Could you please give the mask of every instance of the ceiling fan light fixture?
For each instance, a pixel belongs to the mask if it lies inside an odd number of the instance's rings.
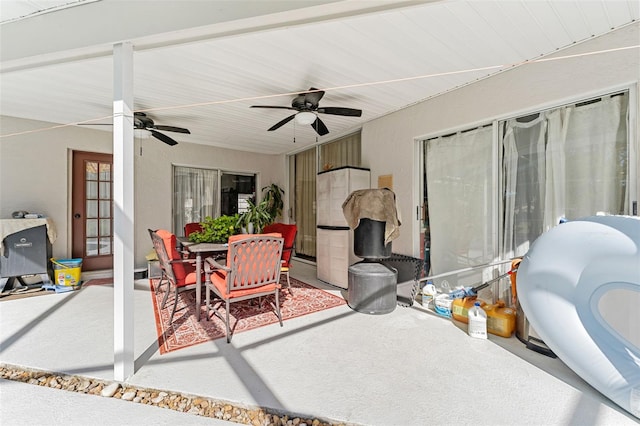
[[[135,128],[134,130],[134,134],[135,138],[143,139],[147,139],[151,137],[152,133],[149,130],[145,129],[141,129]]]
[[[298,113],[297,113],[295,117],[297,123],[301,125],[309,125],[313,123],[316,119],[316,115],[312,112],[307,111],[303,111]]]

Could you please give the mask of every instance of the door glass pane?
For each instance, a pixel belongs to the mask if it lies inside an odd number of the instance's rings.
[[[89,237],[97,237],[98,235],[98,220],[96,219],[87,219],[86,222],[86,236]]]
[[[102,163],[100,165],[100,179],[98,180],[105,181],[110,181],[111,179],[111,165]]]
[[[107,237],[101,237],[100,240],[99,254],[104,255],[111,254],[111,238]]]
[[[98,167],[98,163],[94,162],[86,162],[85,165],[85,179],[88,180],[97,180],[98,175],[97,173]]]
[[[109,219],[100,219],[100,235],[103,236],[107,236],[111,235],[111,220]]]
[[[109,201],[100,201],[100,217],[103,218],[107,218],[111,217],[111,202]]]
[[[86,184],[86,198],[89,199],[96,199],[98,196],[98,183],[95,181],[87,181]]]
[[[98,255],[98,238],[86,238],[86,255],[89,256],[94,256]]]
[[[110,199],[111,197],[111,183],[109,182],[100,182],[99,186],[100,188],[100,194],[99,198],[102,199]]]
[[[98,216],[98,202],[93,200],[87,200],[86,203],[86,217],[89,218],[97,218]]]

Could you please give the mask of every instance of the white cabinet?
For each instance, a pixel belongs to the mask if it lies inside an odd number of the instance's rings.
[[[368,169],[345,167],[319,173],[317,177],[316,205],[317,219],[317,249],[316,254],[317,276],[320,280],[346,289],[348,285],[348,269],[350,265],[361,260],[353,254],[353,230],[350,230],[342,210],[342,204],[353,191],[370,188],[370,173]]]
[[[348,226],[342,210],[342,204],[353,191],[370,188],[370,171],[367,169],[346,167],[319,173],[317,177],[316,206],[317,204],[317,225],[322,226],[337,226],[346,227]]]
[[[317,275],[318,279],[323,281],[345,289],[348,287],[348,268],[352,264],[362,260],[353,254],[353,231],[349,229],[340,230],[317,228],[317,251],[316,255],[317,269]]]

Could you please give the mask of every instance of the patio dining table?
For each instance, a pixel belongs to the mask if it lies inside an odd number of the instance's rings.
[[[199,322],[201,313],[202,273],[202,265],[203,253],[205,257],[211,255],[228,252],[228,244],[224,243],[196,243],[192,242],[186,237],[178,237],[178,240],[183,247],[188,251],[196,255],[196,295],[197,319]]]

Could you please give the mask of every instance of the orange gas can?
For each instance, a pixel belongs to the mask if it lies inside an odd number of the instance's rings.
[[[475,296],[470,297],[459,298],[453,300],[451,309],[453,318],[464,323],[468,323],[468,311],[474,306],[475,302],[479,302],[482,308],[486,303]]]
[[[492,334],[504,337],[511,337],[516,327],[516,311],[511,308],[505,307],[505,301],[500,300],[495,304],[487,304],[481,307],[487,312],[487,331]]]

